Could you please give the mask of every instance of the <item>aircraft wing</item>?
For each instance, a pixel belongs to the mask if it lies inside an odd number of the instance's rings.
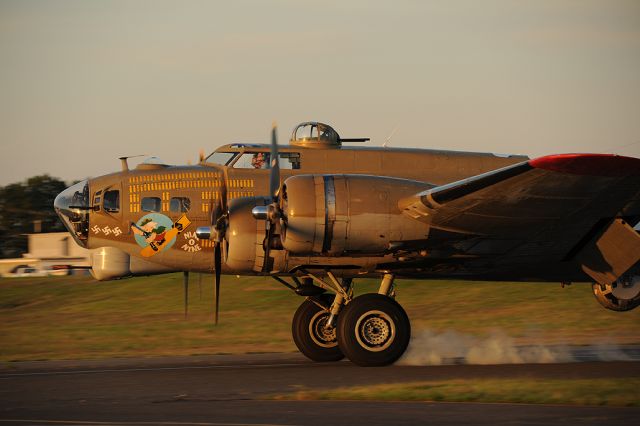
[[[578,261],[584,271],[598,282],[612,282],[640,260],[640,235],[632,228],[640,219],[640,159],[611,155],[589,154],[567,154],[542,157],[427,190],[401,200],[399,206],[405,214],[430,225],[430,235],[421,248],[441,256],[494,257],[494,266],[499,267],[501,262],[506,266],[569,262]]]

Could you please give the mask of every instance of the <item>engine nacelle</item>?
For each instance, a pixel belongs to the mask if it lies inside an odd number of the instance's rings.
[[[263,244],[266,234],[265,229],[265,221],[261,220],[256,220],[252,214],[252,209],[257,206],[265,206],[271,202],[271,197],[242,197],[230,201],[229,206],[229,223],[225,238],[228,242],[226,266],[235,271],[261,271],[264,260],[264,248]]]
[[[282,205],[285,224],[282,231],[282,243],[284,248],[293,254],[302,255],[351,256],[381,254],[388,250],[391,242],[426,239],[429,231],[428,225],[405,216],[398,207],[398,200],[434,186],[427,183],[395,178],[364,175],[299,175],[288,178],[284,183]]]

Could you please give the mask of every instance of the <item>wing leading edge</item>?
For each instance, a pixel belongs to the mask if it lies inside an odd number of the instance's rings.
[[[577,261],[584,271],[599,282],[614,280],[640,260],[640,236],[628,223],[635,225],[640,219],[640,159],[613,155],[591,154],[564,154],[538,158],[421,192],[400,201],[399,206],[405,214],[430,225],[430,235],[424,249],[481,258],[492,258],[492,268],[513,268],[519,265],[548,264]]]

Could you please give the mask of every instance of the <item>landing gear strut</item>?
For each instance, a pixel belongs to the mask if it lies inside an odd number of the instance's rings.
[[[294,315],[292,323],[292,333],[294,342],[300,351],[311,360],[319,362],[326,362],[337,361],[345,357],[339,347],[336,332],[336,326],[338,314],[346,301],[351,300],[352,294],[352,280],[348,278],[341,282],[329,271],[327,274],[330,280],[324,280],[313,274],[309,273],[302,283],[294,279],[299,284],[297,288],[291,288],[298,294],[313,294],[312,288],[322,291],[327,290],[333,291],[336,295],[324,294],[308,297],[300,306]],[[314,281],[318,286],[313,286]]]
[[[336,334],[336,328],[328,325],[331,314],[330,310],[335,296],[324,294],[306,300],[301,304],[294,315],[292,323],[292,333],[294,342],[300,351],[308,358],[314,361],[321,362],[328,362],[341,360],[344,356],[338,345]]]

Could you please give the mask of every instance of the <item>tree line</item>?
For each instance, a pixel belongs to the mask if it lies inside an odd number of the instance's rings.
[[[27,234],[35,232],[60,232],[66,229],[54,211],[53,204],[55,197],[68,186],[65,182],[45,174],[29,178],[22,182],[10,184],[0,188],[0,258],[6,258],[19,257],[28,250],[27,244],[28,240]]]

